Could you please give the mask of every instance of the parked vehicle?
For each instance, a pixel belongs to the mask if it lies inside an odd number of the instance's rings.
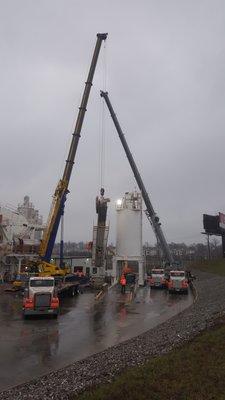
[[[169,293],[183,293],[187,294],[189,285],[188,280],[186,277],[185,271],[175,270],[171,271],[170,272],[170,276],[167,282],[167,285]]]
[[[30,277],[28,282],[28,286],[25,290],[23,302],[23,313],[24,317],[34,315],[53,315],[57,317],[59,310],[59,300],[56,289],[55,285],[55,281],[53,277]]]
[[[166,286],[166,281],[165,276],[164,269],[159,269],[153,268],[151,272],[151,276],[150,276],[148,281],[151,288],[165,288]]]

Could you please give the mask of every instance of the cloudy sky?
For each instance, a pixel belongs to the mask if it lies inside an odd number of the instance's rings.
[[[0,178],[1,182],[0,203],[17,205],[27,193],[43,216],[47,217],[55,187],[62,174],[78,109],[98,32],[109,32],[106,44],[102,47],[82,132],[70,185],[70,193],[66,204],[65,239],[73,241],[91,240],[93,222],[95,218],[95,197],[101,185],[99,161],[102,135],[104,139],[105,162],[102,171],[106,193],[111,199],[109,212],[110,226],[110,241],[115,242],[115,200],[136,187],[133,176],[112,122],[99,96],[100,89],[107,89],[112,103],[138,166],[154,207],[159,216],[168,241],[192,243],[202,240],[202,213],[225,212],[224,158],[225,146],[225,2],[221,0],[113,0],[85,0],[0,0],[0,107],[1,150],[0,165]],[[143,218],[144,240],[154,243],[154,238],[148,222]]]

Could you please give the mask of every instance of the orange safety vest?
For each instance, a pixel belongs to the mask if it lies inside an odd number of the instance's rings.
[[[124,286],[126,285],[126,278],[125,277],[121,277],[120,282],[121,285]]]

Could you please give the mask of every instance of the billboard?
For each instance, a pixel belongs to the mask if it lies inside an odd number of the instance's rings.
[[[220,215],[215,216],[204,214],[203,215],[203,225],[205,232],[205,233],[215,235],[225,235],[225,214],[221,213],[218,214]]]
[[[219,226],[222,232],[223,231],[225,234],[225,214],[221,213],[219,213]]]
[[[225,257],[225,214],[219,212],[219,216],[215,216],[204,214],[203,215],[203,224],[205,231],[206,234],[211,235],[218,235],[222,237],[222,249],[224,259]]]
[[[218,216],[214,216],[205,214],[203,214],[203,226],[205,230],[206,233],[213,234],[220,234],[219,222],[219,218]]]

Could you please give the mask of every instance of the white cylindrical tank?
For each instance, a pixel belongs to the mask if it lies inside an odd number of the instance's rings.
[[[116,248],[116,256],[127,258],[132,257],[142,257],[142,198],[140,193],[134,192],[132,193],[126,193],[122,200],[118,200],[116,205],[117,215],[117,225]]]

